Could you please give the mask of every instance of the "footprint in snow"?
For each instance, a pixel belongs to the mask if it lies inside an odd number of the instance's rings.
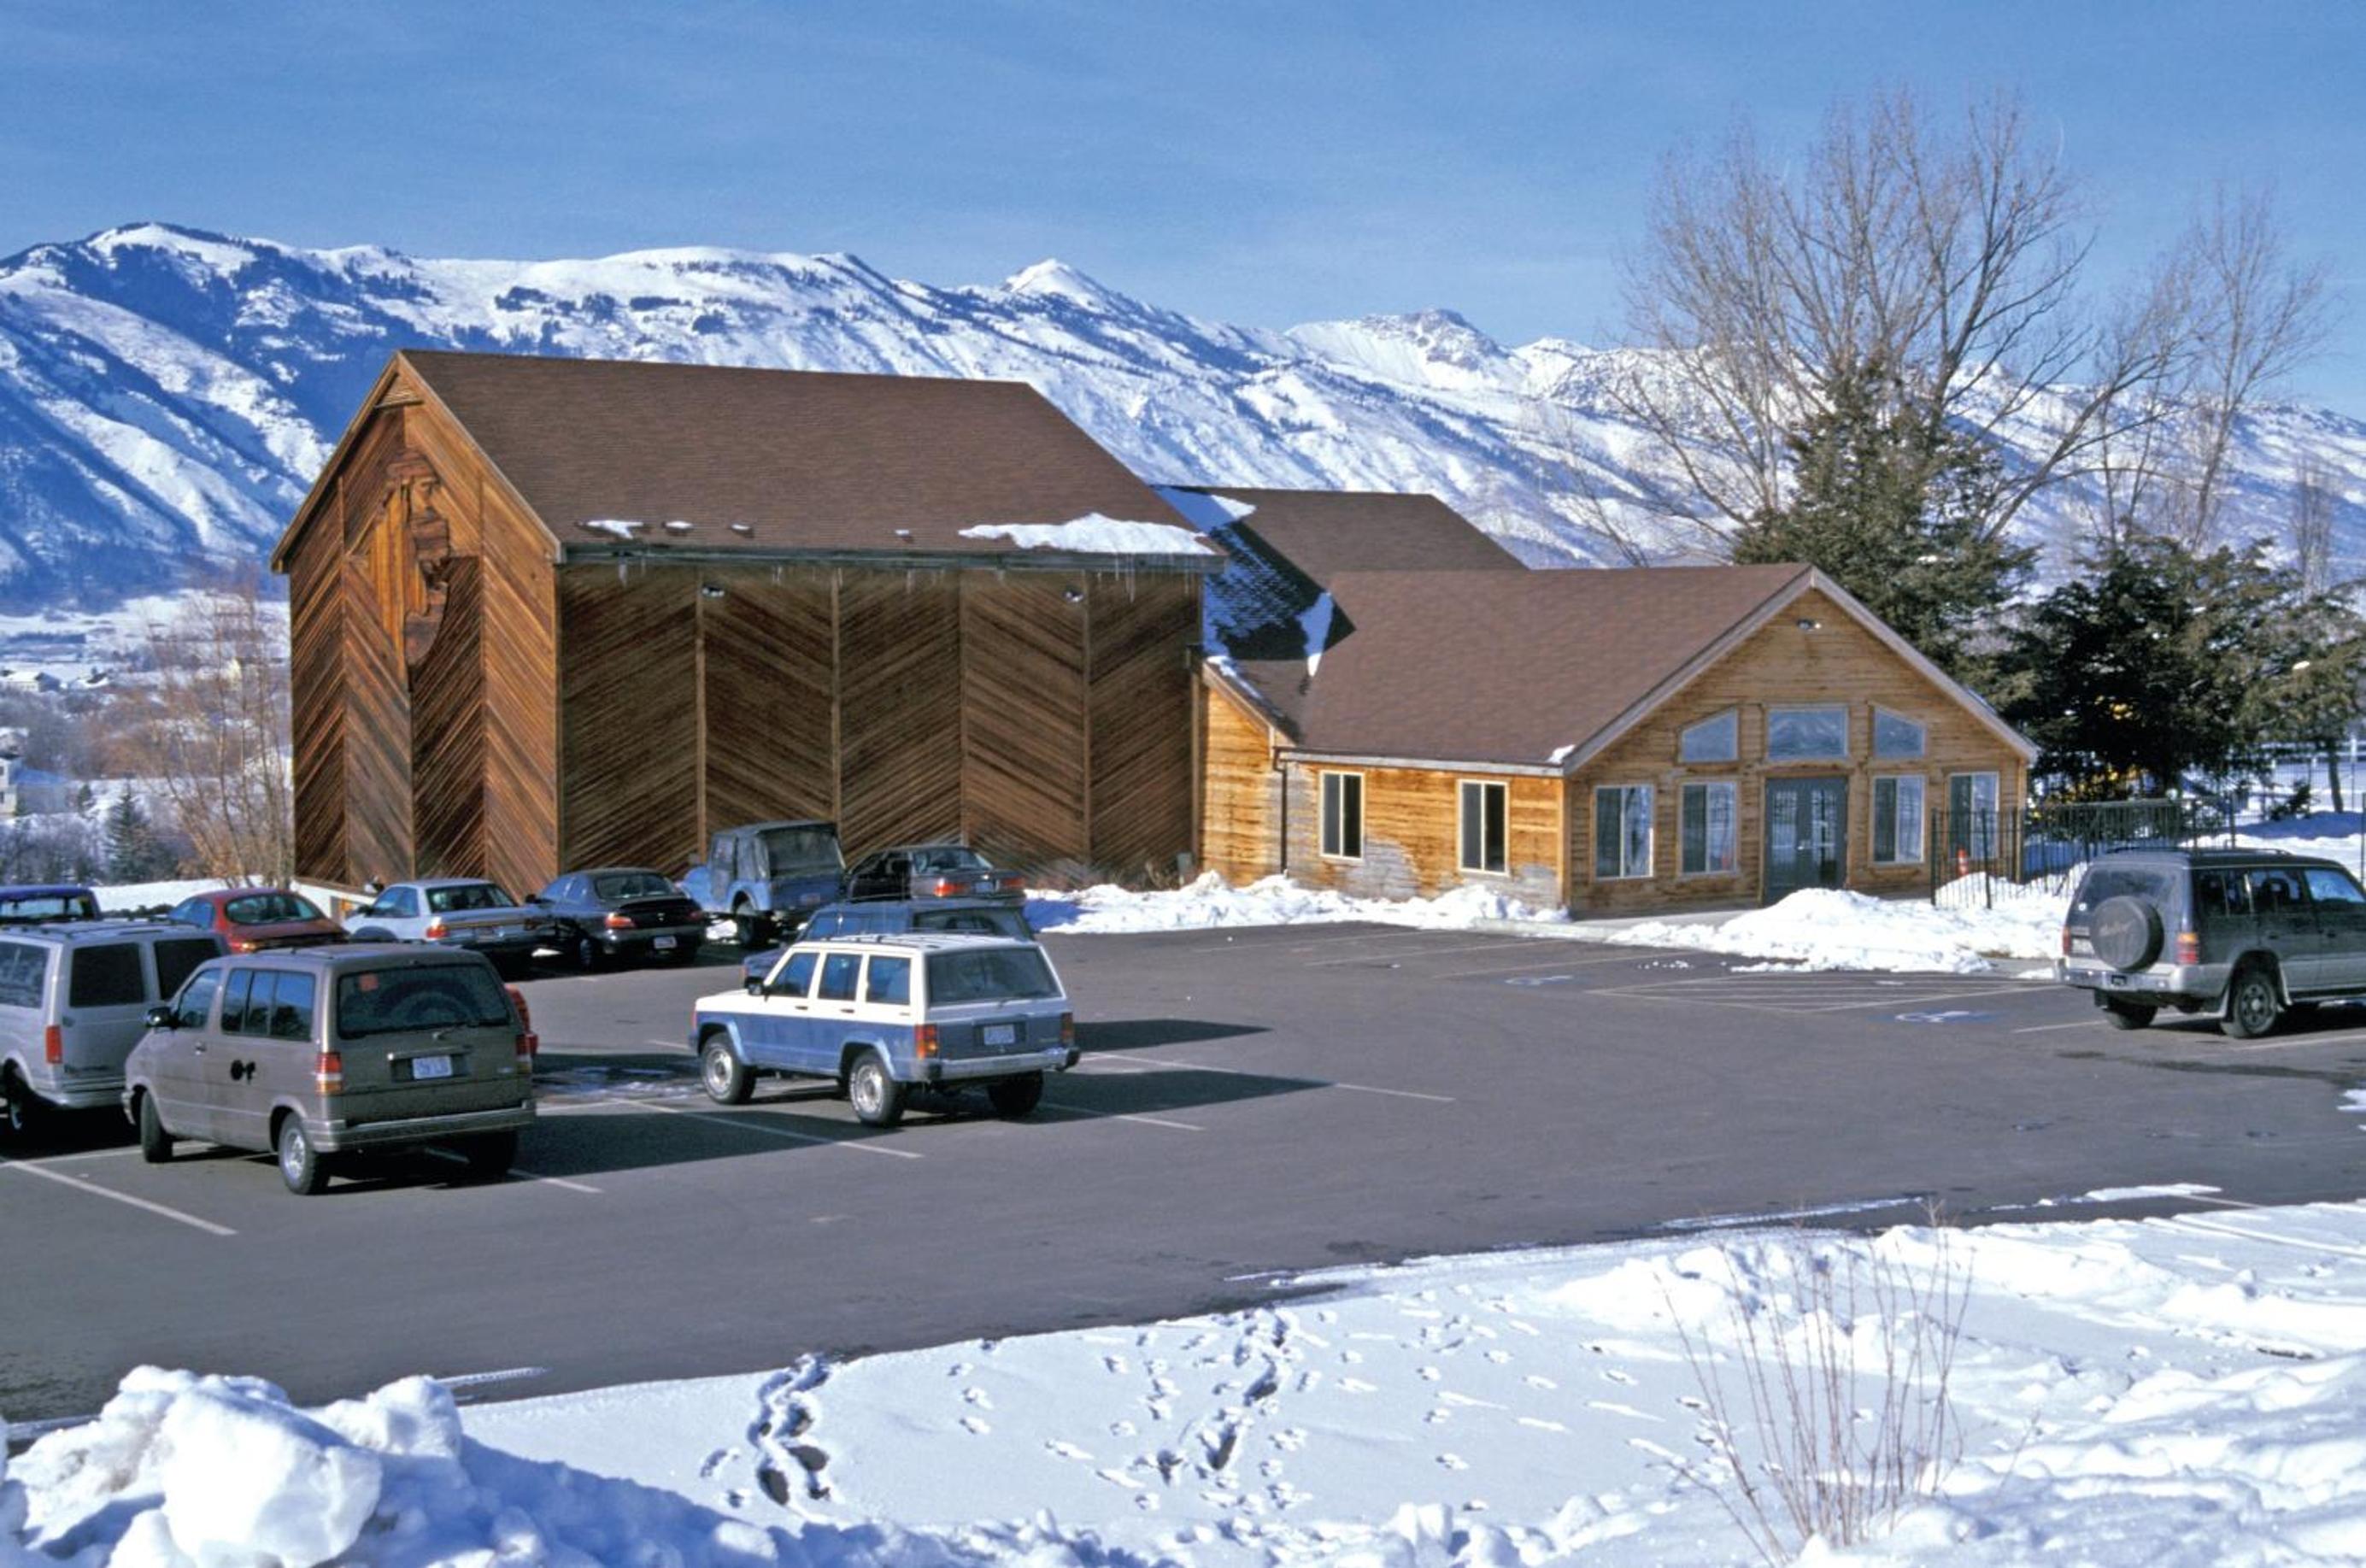
[[[1307,1370],[1300,1374],[1296,1384],[1297,1392],[1303,1393],[1311,1392],[1322,1382],[1322,1373],[1313,1370]]]
[[[1442,1380],[1442,1371],[1438,1368],[1432,1366],[1425,1366],[1418,1369],[1418,1375],[1423,1381],[1435,1382]]]
[[[988,1393],[984,1389],[974,1386],[963,1390],[963,1397],[967,1404],[981,1409],[993,1409],[993,1403]]]
[[[1338,1320],[1339,1314],[1335,1310],[1325,1308],[1317,1310],[1316,1315],[1317,1321],[1327,1324],[1335,1324]]]
[[[1103,1365],[1108,1372],[1117,1375],[1124,1375],[1130,1371],[1130,1366],[1125,1358],[1120,1355],[1110,1355],[1103,1357]]]
[[[1529,1416],[1521,1416],[1516,1418],[1519,1425],[1535,1429],[1565,1434],[1570,1430],[1564,1424],[1543,1418]]]
[[[711,1479],[716,1472],[730,1456],[732,1450],[719,1449],[711,1452],[703,1462],[698,1472],[699,1480]]]
[[[991,1434],[992,1428],[986,1421],[975,1416],[963,1416],[959,1423],[963,1429],[975,1436],[986,1436]]]
[[[1121,1488],[1132,1488],[1137,1484],[1136,1479],[1122,1470],[1105,1468],[1096,1472],[1097,1477]]]
[[[1337,1385],[1343,1392],[1357,1393],[1369,1393],[1378,1392],[1377,1386],[1358,1379],[1350,1378],[1340,1380]]]
[[[1110,1425],[1109,1429],[1111,1435],[1120,1438],[1130,1438],[1138,1434],[1138,1429],[1132,1421],[1121,1419]]]
[[[1617,1369],[1606,1369],[1601,1374],[1605,1380],[1616,1383],[1631,1386],[1637,1382],[1632,1375]]]
[[[1470,1468],[1468,1462],[1453,1453],[1442,1453],[1436,1457],[1436,1461],[1441,1467],[1450,1471],[1462,1471]]]
[[[1492,1363],[1499,1365],[1509,1363],[1513,1359],[1509,1353],[1498,1350],[1490,1350],[1483,1353],[1485,1359]]]
[[[1138,1494],[1134,1499],[1135,1506],[1142,1512],[1154,1512],[1158,1509],[1159,1504],[1156,1496],[1147,1494]]]
[[[1090,1462],[1093,1456],[1086,1450],[1064,1440],[1052,1439],[1044,1442],[1043,1449],[1056,1456],[1075,1461]]]
[[[973,1370],[968,1363],[956,1361],[948,1367],[946,1375],[950,1378],[957,1379],[967,1375]]]
[[[1293,1452],[1302,1448],[1308,1435],[1304,1429],[1294,1427],[1280,1428],[1270,1435],[1269,1439],[1273,1447],[1287,1452]]]
[[[1353,1350],[1341,1350],[1338,1358],[1341,1362],[1346,1364],[1360,1364],[1365,1359],[1362,1353]]]
[[[1443,1424],[1450,1419],[1451,1412],[1442,1405],[1431,1408],[1424,1418],[1425,1424],[1435,1425]]]
[[[1550,1391],[1557,1390],[1559,1386],[1557,1382],[1550,1379],[1540,1375],[1531,1374],[1526,1377],[1524,1381],[1529,1386],[1542,1390]]]

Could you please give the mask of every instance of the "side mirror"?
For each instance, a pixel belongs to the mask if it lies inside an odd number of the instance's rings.
[[[177,1028],[177,1016],[170,1005],[156,1005],[148,1009],[145,1017],[146,1026],[152,1029],[171,1030]]]
[[[761,997],[767,994],[766,984],[762,978],[750,976],[744,981],[744,988],[747,994],[757,997]]]

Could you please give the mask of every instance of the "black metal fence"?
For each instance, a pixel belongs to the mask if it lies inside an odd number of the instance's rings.
[[[2180,847],[2234,842],[2235,802],[2225,797],[2190,796],[2171,799],[2034,804],[2026,807],[1966,811],[1934,810],[1930,814],[1925,839],[1933,903],[1951,908],[1992,908],[2000,888],[2042,885],[2048,892],[2065,892],[2077,869],[2106,851],[2138,847]]]

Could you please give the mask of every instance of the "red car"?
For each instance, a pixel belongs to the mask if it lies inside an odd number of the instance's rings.
[[[304,897],[287,889],[232,887],[199,894],[182,902],[170,912],[169,919],[218,932],[233,953],[340,942],[348,939],[345,931]]]

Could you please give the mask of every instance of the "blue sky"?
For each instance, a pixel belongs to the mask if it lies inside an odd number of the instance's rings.
[[[1945,106],[2000,86],[2016,90],[2098,198],[2102,270],[2133,269],[2173,234],[2195,197],[2219,179],[2272,183],[2289,234],[2357,296],[2366,276],[2366,206],[2351,194],[2366,153],[2366,5],[2027,3],[1754,5],[832,4],[175,3],[0,2],[0,254],[147,217],[310,244],[378,243],[420,254],[548,257],[682,243],[857,253],[887,272],[936,283],[986,282],[1054,254],[1119,288],[1201,315],[1267,325],[1445,304],[1506,342],[1549,334],[1618,340],[1617,257],[1637,242],[1656,160],[1681,138],[1714,139],[1742,115],[1774,146],[1803,142],[1832,101],[1903,82]],[[2299,389],[2366,413],[2366,312],[2355,311]]]

